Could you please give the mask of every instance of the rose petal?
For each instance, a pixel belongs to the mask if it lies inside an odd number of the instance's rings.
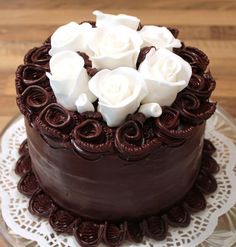
[[[109,127],[114,127],[120,125],[124,121],[128,114],[133,113],[138,109],[141,100],[146,96],[147,92],[145,82],[138,72],[131,68],[125,67],[121,67],[111,71],[109,70],[103,70],[97,73],[94,77],[90,79],[89,84],[89,88],[94,95],[99,99],[98,104],[98,111],[100,111],[103,117],[106,121]]]
[[[148,104],[144,104],[140,106],[139,111],[139,112],[143,113],[146,117],[146,118],[153,117],[158,117],[162,114],[162,110],[159,104],[157,103],[146,103]]]
[[[161,48],[156,51],[153,47],[148,53],[144,61],[140,65],[138,69],[145,79],[146,81],[149,94],[143,99],[142,103],[151,103],[155,102],[160,104],[162,106],[170,106],[174,101],[177,95],[177,93],[184,89],[188,85],[192,72],[190,65],[180,57],[166,49]]]
[[[50,66],[51,74],[47,72],[47,75],[50,80],[50,84],[57,99],[57,102],[69,110],[76,110],[76,106],[75,103],[80,94],[86,93],[89,100],[93,102],[96,98],[89,92],[88,87],[88,82],[89,78],[86,70],[84,67],[84,61],[82,57],[78,53],[71,51],[64,51],[56,53],[51,59],[50,62]]]
[[[92,37],[89,43],[89,47],[93,53],[91,57],[92,62],[94,68],[95,66],[98,69],[114,69],[119,67],[124,66],[135,68],[140,49],[142,43],[142,39],[140,37],[137,32],[125,26],[118,25],[120,26],[96,28]]]
[[[98,27],[102,27],[119,25],[123,25],[135,30],[137,30],[137,29],[139,25],[140,21],[141,20],[136,17],[123,14],[115,15],[110,14],[106,14],[100,11],[96,10],[92,12],[96,17],[96,26]]]
[[[162,27],[150,25],[145,25],[147,26],[143,26],[139,33],[143,40],[144,40],[143,47],[148,46],[154,46],[157,48],[168,48],[171,52],[173,48],[179,48],[181,47],[181,43],[179,39],[176,39],[170,31],[166,27]]]
[[[89,23],[84,23],[80,25],[74,22],[71,22],[67,24],[60,27],[55,31],[51,37],[51,48],[49,52],[51,56],[58,52],[66,50],[88,52],[87,44],[88,42],[88,38],[91,36],[88,34],[92,32],[92,27]]]
[[[81,94],[78,98],[75,103],[78,112],[81,113],[88,111],[93,111],[95,110],[93,105],[89,100],[87,96],[88,95],[84,93],[82,94]]]

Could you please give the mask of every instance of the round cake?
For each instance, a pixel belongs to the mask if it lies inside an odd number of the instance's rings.
[[[203,52],[196,48],[187,46],[178,39],[178,30],[174,28],[141,24],[138,18],[126,15],[113,15],[95,11],[96,21],[85,21],[79,24],[72,22],[60,27],[39,47],[33,48],[25,55],[24,64],[19,66],[16,72],[17,105],[25,118],[27,139],[21,146],[19,152],[21,156],[16,165],[16,173],[22,176],[17,187],[21,192],[30,198],[29,208],[30,212],[39,216],[48,217],[52,227],[59,233],[73,233],[82,246],[95,246],[101,242],[113,246],[121,245],[125,240],[140,242],[145,236],[160,240],[166,237],[168,226],[186,227],[190,222],[190,214],[204,209],[206,205],[204,194],[215,192],[216,184],[213,174],[218,171],[218,165],[211,156],[215,150],[214,146],[204,138],[205,122],[216,110],[216,103],[210,102],[209,98],[216,84],[208,68],[209,60]]]

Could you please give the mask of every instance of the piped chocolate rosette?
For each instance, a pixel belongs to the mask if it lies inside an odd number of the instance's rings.
[[[216,84],[208,68],[209,59],[203,52],[196,48],[184,45],[178,38],[179,31],[175,28],[170,28],[148,25],[141,25],[138,18],[125,15],[109,15],[95,10],[96,22],[86,21],[79,24],[72,22],[59,28],[39,47],[31,49],[24,58],[24,64],[19,66],[16,72],[17,105],[31,127],[35,128],[50,146],[58,149],[63,148],[74,150],[79,156],[92,161],[99,159],[105,155],[116,154],[121,160],[134,161],[146,159],[155,149],[166,146],[175,147],[180,146],[192,136],[195,127],[205,123],[215,111],[216,103],[209,101]],[[73,234],[82,246],[96,246],[102,242],[111,246],[118,246],[127,240],[139,243],[145,236],[162,241],[168,234],[168,225],[175,227],[186,227],[191,221],[190,215],[206,208],[205,195],[213,192],[218,188],[213,174],[219,171],[219,166],[211,156],[216,149],[209,141],[205,140],[203,150],[202,163],[199,174],[192,188],[180,202],[163,212],[139,219],[116,222],[105,221],[99,222],[81,217],[60,207],[52,198],[43,191],[31,167],[31,161],[26,140],[20,147],[20,156],[15,169],[17,174],[21,176],[18,186],[19,191],[31,198],[29,208],[30,212],[41,217],[46,217],[56,232],[61,233]]]

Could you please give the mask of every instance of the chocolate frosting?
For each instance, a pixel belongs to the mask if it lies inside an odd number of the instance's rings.
[[[48,218],[51,225],[57,232],[73,234],[82,246],[95,246],[102,242],[112,246],[119,246],[127,239],[136,242],[141,242],[144,235],[160,241],[167,236],[168,224],[174,227],[186,227],[190,221],[190,213],[200,211],[206,207],[206,201],[203,194],[209,194],[216,190],[217,184],[212,174],[219,170],[219,166],[211,156],[215,149],[211,143],[203,140],[205,121],[215,112],[216,104],[208,100],[216,84],[210,72],[206,71],[209,61],[206,55],[197,48],[186,46],[182,43],[182,48],[175,48],[174,52],[190,63],[193,73],[188,86],[179,93],[174,103],[170,106],[164,106],[162,115],[158,118],[147,118],[141,113],[130,114],[124,123],[116,128],[108,128],[99,112],[86,112],[81,114],[67,110],[57,103],[45,73],[49,70],[48,63],[50,58],[48,52],[51,47],[50,36],[41,47],[31,49],[25,56],[24,65],[20,65],[16,72],[16,81],[17,103],[25,118],[28,141],[22,144],[19,152],[21,156],[16,166],[16,173],[22,177],[18,185],[18,190],[30,198],[29,209],[32,214]],[[78,51],[85,61],[84,67],[91,78],[99,71],[93,67],[88,55]],[[137,68],[145,57],[152,47],[144,47],[140,52],[137,63]],[[174,28],[168,28],[174,36],[178,37],[178,30]],[[95,28],[96,22],[89,22]],[[93,106],[97,109],[97,101]],[[139,30],[143,27],[140,22]]]
[[[49,51],[51,47],[49,44],[45,44],[40,47],[37,47],[33,48],[30,50],[28,52],[25,56],[24,59],[24,63],[27,64],[33,64],[38,65],[48,70],[49,70],[49,61],[51,57],[49,54]]]
[[[88,152],[84,155],[80,155],[73,149],[73,142],[68,146],[59,150],[49,145],[42,137],[38,131],[28,125],[26,120],[26,127],[29,146],[29,150],[32,161],[32,168],[43,189],[62,207],[87,218],[99,220],[110,220],[138,218],[161,211],[183,198],[190,189],[198,173],[201,161],[201,154],[203,146],[203,136],[205,124],[195,127],[191,138],[187,139],[182,145],[174,148],[170,146],[161,146],[157,148],[146,157],[139,160],[131,161],[122,159],[115,151],[109,153],[105,152],[100,152],[99,157],[95,161],[87,158]],[[92,158],[94,154],[90,152],[89,154]],[[167,184],[166,181],[172,182]],[[79,153],[83,153],[82,149]],[[136,181],[140,181],[137,185]]]

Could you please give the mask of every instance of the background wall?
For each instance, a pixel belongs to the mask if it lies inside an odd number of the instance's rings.
[[[215,100],[236,118],[236,6],[236,0],[198,0],[194,1],[184,0],[166,0],[162,1],[146,0],[122,0],[118,1],[104,0],[89,1],[87,0],[52,0],[54,1],[40,0],[35,1],[29,0],[0,0],[0,131],[13,116],[19,113],[15,103],[15,92],[14,83],[15,71],[18,65],[22,63],[24,54],[33,46],[37,46],[59,26],[73,20],[79,22],[83,20],[89,20],[94,19],[91,12],[96,9],[115,14],[124,13],[137,16],[141,19],[143,24],[151,24],[166,25],[180,28],[180,39],[184,40],[186,44],[198,47],[208,55],[211,61],[210,65],[212,73],[217,82],[217,88],[214,93],[213,98]]]

